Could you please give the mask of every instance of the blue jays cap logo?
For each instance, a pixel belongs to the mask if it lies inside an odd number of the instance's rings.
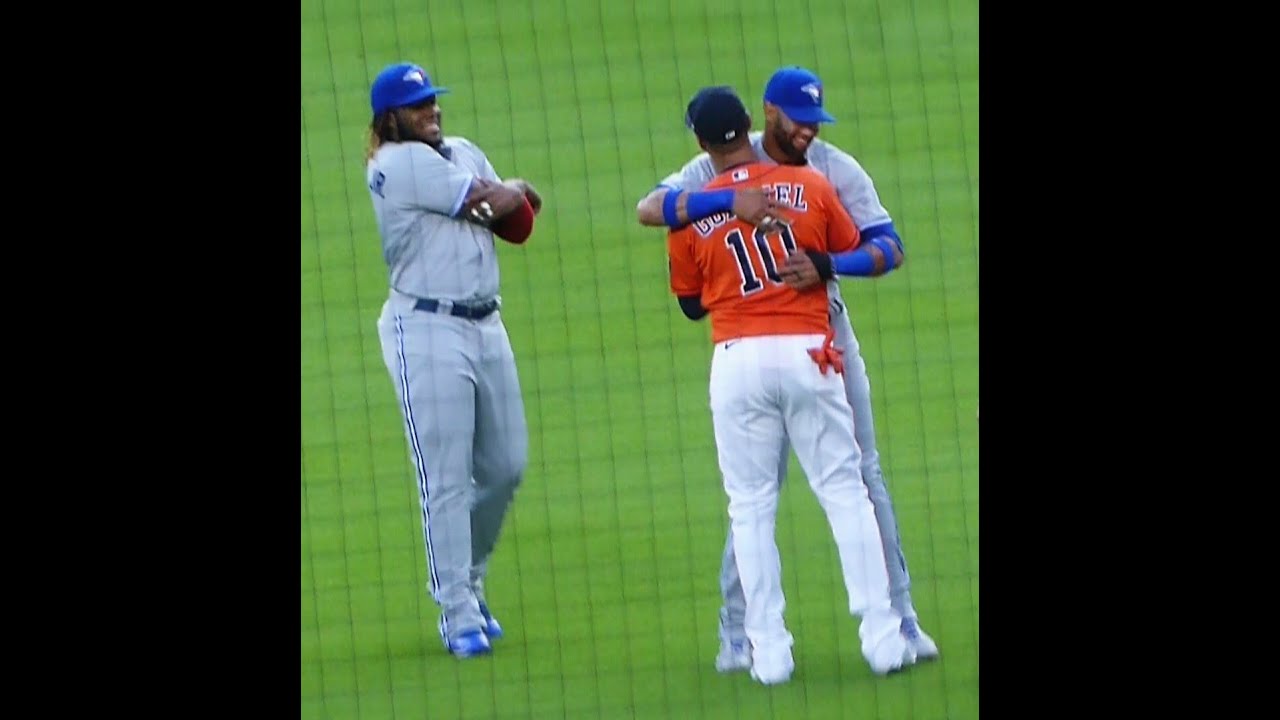
[[[415,67],[407,71],[402,77],[402,81],[407,82],[414,82],[420,85],[426,85],[425,74],[420,68]]]
[[[815,83],[808,83],[799,89],[809,95],[815,104],[821,104],[821,87]]]

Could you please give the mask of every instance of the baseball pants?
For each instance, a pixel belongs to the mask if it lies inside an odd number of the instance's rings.
[[[442,610],[444,629],[450,640],[484,625],[479,609],[487,561],[496,544],[505,517],[527,463],[528,433],[513,352],[499,312],[474,320],[413,310],[414,299],[394,292],[383,308],[378,325],[383,354],[404,422],[412,462],[417,478],[428,573],[428,590]]]
[[[823,335],[749,337],[717,344],[712,358],[710,397],[719,462],[728,499],[735,565],[745,601],[743,629],[755,652],[769,653],[790,645],[792,639],[785,627],[780,560],[774,535],[779,488],[778,461],[789,439],[829,522],[838,550],[851,613],[862,618],[860,633],[866,645],[898,631],[899,616],[891,607],[888,575],[875,514],[859,468],[860,455],[841,376],[832,371],[823,375],[806,351],[823,344]]]
[[[910,591],[910,577],[899,534],[895,512],[881,468],[875,438],[869,379],[859,345],[844,304],[838,297],[833,300],[831,322],[835,331],[834,346],[843,352],[845,394],[853,414],[853,430],[857,446],[861,454],[860,468],[874,508],[878,530],[887,564],[893,608],[904,617],[915,617]],[[733,530],[730,526],[722,558],[720,585],[723,603],[720,613],[722,628],[727,640],[740,640],[745,614],[745,600],[734,553]],[[779,485],[784,481],[788,467],[788,446],[784,443],[778,455],[776,471]]]

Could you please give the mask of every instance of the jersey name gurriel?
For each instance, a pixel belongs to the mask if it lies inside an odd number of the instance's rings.
[[[777,202],[799,212],[808,212],[808,206],[804,199],[805,185],[801,183],[770,183],[760,187]],[[720,212],[692,223],[695,230],[701,237],[705,238],[717,228],[736,218],[732,212]]]

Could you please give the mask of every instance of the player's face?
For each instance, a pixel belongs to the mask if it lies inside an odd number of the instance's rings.
[[[795,123],[780,110],[775,113],[775,120],[772,131],[776,144],[791,161],[797,164],[803,164],[806,160],[807,150],[819,133],[819,124],[809,123]]]
[[[441,126],[442,112],[438,106],[436,96],[429,96],[415,105],[411,105],[400,109],[401,128],[410,132],[414,138],[421,140],[431,145],[438,145],[442,140],[442,131]]]

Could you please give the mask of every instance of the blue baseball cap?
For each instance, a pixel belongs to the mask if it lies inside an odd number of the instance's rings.
[[[688,103],[685,121],[687,126],[692,129],[699,138],[710,144],[721,145],[732,141],[736,138],[747,133],[750,125],[750,116],[738,95],[729,86],[713,86],[700,89]]]
[[[810,124],[835,122],[835,118],[823,109],[823,90],[821,80],[811,71],[798,66],[790,66],[779,69],[769,80],[765,89],[764,100],[779,107],[786,116],[795,122]]]
[[[380,114],[388,110],[415,104],[431,96],[448,92],[447,88],[433,86],[428,75],[420,66],[410,63],[398,63],[384,68],[374,80],[371,92],[371,104],[374,116]]]

